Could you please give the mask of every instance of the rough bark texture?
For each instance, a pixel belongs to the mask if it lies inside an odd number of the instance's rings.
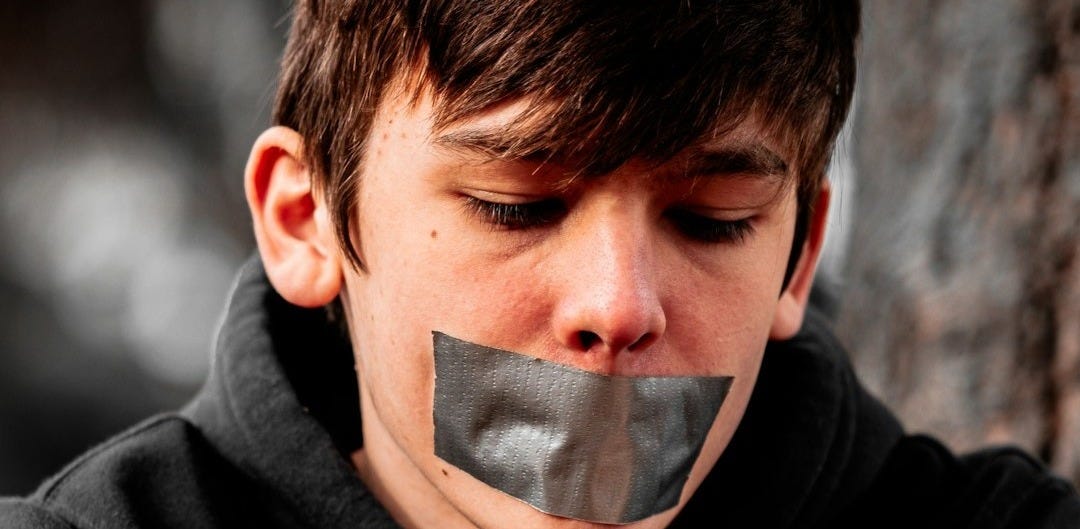
[[[864,3],[864,35],[856,113],[852,122],[855,220],[852,224],[838,328],[867,384],[899,413],[911,431],[930,431],[961,452],[989,443],[1015,442],[1043,458],[1057,472],[1080,483],[1080,0],[876,1]]]

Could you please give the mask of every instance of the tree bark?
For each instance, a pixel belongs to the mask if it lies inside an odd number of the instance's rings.
[[[910,431],[931,431],[959,452],[991,443],[1015,442],[1047,461],[1053,470],[1080,483],[1080,3],[1076,0],[974,0],[897,2],[882,0],[864,2],[864,29],[851,150],[855,179],[855,219],[850,231],[838,328],[866,384],[896,410]]]

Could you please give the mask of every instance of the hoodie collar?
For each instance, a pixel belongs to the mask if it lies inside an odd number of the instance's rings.
[[[899,422],[859,384],[842,347],[831,333],[829,321],[814,310],[809,310],[800,333],[789,341],[769,343],[747,411],[728,447],[672,527],[699,527],[704,521],[727,522],[732,526],[766,528],[827,527],[853,505],[859,495],[870,486],[903,433]]]
[[[271,288],[258,258],[252,258],[243,266],[235,284],[217,340],[208,381],[194,401],[183,411],[225,457],[259,483],[271,487],[271,493],[311,526],[323,528],[398,527],[356,475],[346,455],[360,446],[359,396],[350,346],[333,324],[328,324],[324,310],[301,309],[286,302]]]

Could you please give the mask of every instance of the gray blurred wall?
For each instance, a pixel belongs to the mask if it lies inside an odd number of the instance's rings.
[[[0,287],[4,302],[0,307],[0,494],[23,493],[91,445],[153,413],[178,406],[194,392],[206,372],[211,338],[235,269],[253,246],[242,191],[242,170],[252,140],[267,123],[279,51],[285,41],[287,2],[262,0],[9,0],[0,4]]]

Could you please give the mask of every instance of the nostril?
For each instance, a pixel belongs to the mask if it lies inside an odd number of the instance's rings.
[[[637,350],[646,348],[651,345],[655,338],[655,334],[650,332],[643,335],[635,342],[628,347],[627,350],[632,352]]]
[[[604,341],[597,333],[590,331],[579,331],[577,334],[578,346],[582,352],[586,352],[591,350],[598,344],[602,344]],[[643,335],[633,343],[625,347],[625,351],[632,352],[648,348],[655,340],[656,334],[650,332]],[[612,344],[608,343],[606,346],[620,348],[618,344]],[[618,352],[617,348],[611,352]]]
[[[600,340],[598,335],[590,331],[578,331],[578,338],[581,347],[583,351],[587,351],[591,349],[594,344]]]

